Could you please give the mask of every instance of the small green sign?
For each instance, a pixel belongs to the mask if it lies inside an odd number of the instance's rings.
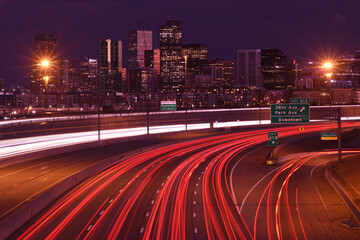
[[[333,132],[329,132],[331,133],[321,133],[321,140],[337,140],[338,138],[338,137],[337,133]]]
[[[161,111],[175,111],[177,110],[176,105],[176,101],[161,101]]]
[[[290,101],[290,103],[294,104],[299,103],[307,103],[311,102],[309,100],[309,98],[291,98]]]
[[[272,104],[271,107],[271,123],[308,123],[310,120],[310,109],[309,104]]]
[[[278,132],[268,132],[268,146],[278,146]]]

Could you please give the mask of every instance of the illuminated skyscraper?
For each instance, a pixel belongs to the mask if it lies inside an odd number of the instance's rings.
[[[72,60],[65,59],[63,60],[59,60],[58,63],[58,81],[57,85],[60,92],[62,92],[75,91],[79,89],[79,85],[80,83],[79,79],[79,75],[76,70],[75,66],[75,62]]]
[[[262,81],[261,66],[261,49],[249,49],[245,50],[239,50],[237,53],[237,63],[238,79],[238,83],[245,87],[253,87],[251,86],[262,87],[263,85]]]
[[[273,90],[281,89],[285,89],[289,84],[287,77],[288,69],[287,61],[287,57],[283,53],[281,49],[261,49],[261,69],[263,81],[263,88]]]
[[[215,87],[228,87],[233,85],[234,83],[234,61],[222,59],[220,58],[216,58],[214,59],[209,61],[209,65],[204,67],[203,71],[205,75],[211,75],[212,80],[214,88]]]
[[[3,92],[4,90],[4,80],[0,78],[0,92]]]
[[[80,76],[81,74],[80,83],[80,89],[85,92],[90,92],[94,94],[96,94],[97,86],[97,81],[98,63],[97,59],[90,59],[86,57],[81,61],[80,62]]]
[[[149,68],[154,69],[154,73],[155,71],[158,75],[160,72],[160,50],[158,49],[155,49],[151,50],[146,50],[145,53],[145,68]]]
[[[108,39],[106,40],[99,40],[99,75],[101,86],[100,88],[102,93],[116,92],[120,92],[124,91],[124,88],[122,78],[122,41],[113,41]]]
[[[57,67],[58,62],[57,43],[57,33],[47,33],[45,34],[36,32],[34,39],[34,57],[31,63],[30,87],[32,92],[44,92],[57,91],[56,87]]]
[[[160,84],[160,88],[162,92],[181,92],[185,87],[185,64],[182,55],[182,25],[181,20],[172,20],[168,19],[166,25],[160,26]]]
[[[129,30],[128,33],[128,41],[129,61],[128,66],[129,70],[142,68],[144,67],[145,57],[145,53],[143,53],[147,50],[151,50],[153,48],[152,37],[152,31],[140,30]]]
[[[186,56],[186,65],[187,71],[188,73],[197,74],[201,74],[202,68],[204,66],[208,63],[208,49],[207,45],[199,43],[188,43],[182,46],[182,54],[184,59]]]

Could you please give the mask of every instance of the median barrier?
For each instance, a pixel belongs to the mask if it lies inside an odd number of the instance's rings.
[[[333,167],[332,162],[329,162],[325,168],[324,173],[325,176],[327,180],[333,188],[338,194],[350,211],[359,225],[360,225],[360,210],[357,206],[352,200],[351,198],[346,191],[336,179],[333,175],[331,167],[332,168]]]
[[[27,199],[28,202],[21,207],[13,213],[8,216],[0,222],[0,239],[4,239],[8,237],[20,227],[37,214],[45,208],[52,202],[66,192],[78,184],[91,176],[96,173],[108,167],[124,158],[124,154],[120,154],[104,160],[81,171],[69,177],[62,179],[57,182],[55,186],[44,192],[39,196],[34,199]],[[130,156],[130,153],[127,153],[126,156]]]

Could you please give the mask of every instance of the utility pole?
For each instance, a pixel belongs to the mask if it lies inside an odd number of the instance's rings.
[[[341,126],[341,108],[340,106],[337,110],[338,114],[338,162],[342,163],[343,162],[342,159],[342,155],[341,151],[342,145]]]
[[[101,46],[100,39],[101,41],[100,37],[97,37],[98,51],[98,56],[97,69],[98,67],[97,76],[97,104],[98,122],[98,141],[100,144],[100,95],[101,89],[100,91],[101,85],[100,72],[101,66],[100,68],[101,57],[101,53],[100,55],[101,50]]]
[[[259,104],[259,123],[261,126],[261,101]]]

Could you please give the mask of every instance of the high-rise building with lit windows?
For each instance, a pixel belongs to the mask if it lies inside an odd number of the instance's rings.
[[[57,77],[58,54],[57,49],[57,33],[43,33],[35,32],[34,41],[34,55],[31,62],[30,87],[32,92],[40,93],[41,92],[52,92],[58,90],[56,85]]]
[[[80,89],[85,92],[90,92],[94,94],[98,93],[97,92],[98,83],[97,78],[98,67],[98,63],[97,59],[91,59],[87,57],[86,57],[81,61],[80,62]]]
[[[245,50],[238,50],[237,55],[237,68],[238,82],[241,86],[248,87],[261,87],[263,86],[261,70],[261,49],[247,49]]]
[[[227,60],[219,58],[215,58],[215,59],[209,61],[209,65],[204,67],[203,72],[206,75],[210,75],[212,80],[212,83],[214,87],[229,87],[233,85],[234,83],[234,72],[235,70],[234,61],[230,60]]]
[[[142,68],[144,67],[145,57],[145,51],[147,50],[151,50],[153,47],[152,35],[152,31],[142,30],[129,30],[128,33],[128,64],[128,68],[129,70]]]
[[[186,69],[187,73],[196,74],[201,74],[202,68],[204,66],[208,63],[208,48],[206,44],[196,43],[187,43],[182,46],[182,53],[184,60],[185,58]]]
[[[185,65],[184,60],[182,56],[182,24],[181,20],[172,20],[168,19],[166,25],[160,25],[160,75],[159,79],[160,88],[161,92],[182,92],[185,87]]]
[[[122,79],[122,41],[113,41],[109,39],[105,40],[100,40],[99,43],[99,79],[101,84],[100,89],[102,93],[119,92],[124,92],[124,87]]]
[[[261,49],[261,68],[263,83],[263,88],[273,90],[285,89],[289,84],[287,76],[288,72],[287,57],[283,53],[281,49]]]
[[[155,70],[153,71],[157,73],[155,74],[159,74],[160,72],[160,50],[158,49],[153,49],[151,50],[146,50],[145,53],[145,68],[150,68]]]

